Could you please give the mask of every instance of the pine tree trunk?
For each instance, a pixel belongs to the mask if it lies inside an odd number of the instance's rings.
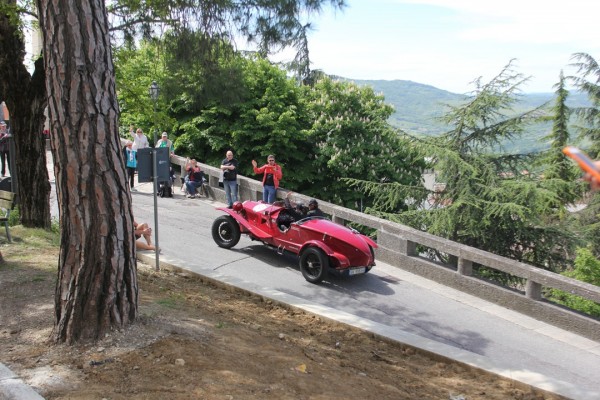
[[[46,149],[45,140],[43,136],[44,110],[47,104],[44,77],[44,71],[41,58],[36,64],[36,69],[32,78],[29,82],[29,96],[17,97],[14,102],[8,102],[9,110],[12,103],[15,111],[12,115],[11,124],[16,152],[15,159],[17,167],[18,199],[21,223],[25,226],[49,229],[51,225],[50,204],[50,193],[51,189],[48,177],[48,171],[46,163]]]
[[[52,149],[55,165],[56,186],[60,215],[61,245],[55,303],[55,340],[68,343],[100,338],[111,328],[121,328],[136,318],[138,293],[131,202],[118,135],[118,107],[106,12],[103,0],[81,0],[74,3],[68,0],[37,0],[41,26],[44,36],[44,53]]]
[[[49,201],[51,188],[48,179],[45,152],[45,145],[42,135],[42,127],[45,119],[43,114],[46,104],[46,97],[43,66],[38,62],[32,78],[24,64],[25,53],[23,40],[14,26],[3,15],[0,19],[0,42],[2,46],[0,50],[0,93],[10,112],[10,127],[15,146],[15,154],[9,154],[16,167],[16,171],[10,171],[14,181],[18,182],[18,187],[16,200],[19,207],[21,222],[26,227],[50,228],[51,223]],[[14,0],[7,2],[14,6]]]

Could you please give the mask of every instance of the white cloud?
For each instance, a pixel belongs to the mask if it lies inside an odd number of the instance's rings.
[[[526,41],[536,43],[563,43],[571,41],[579,41],[583,47],[586,43],[597,44],[600,39],[600,31],[597,27],[597,16],[600,9],[599,3],[594,0],[572,0],[567,2],[542,0],[507,0],[503,1],[475,0],[396,0],[396,4],[410,4],[433,5],[456,11],[471,25],[477,25],[466,28],[461,34],[462,38],[474,40],[495,40],[500,42],[515,41]]]

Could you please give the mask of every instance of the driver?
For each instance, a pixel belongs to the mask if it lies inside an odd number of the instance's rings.
[[[302,203],[294,203],[292,206],[292,202],[289,199],[291,192],[289,192],[284,200],[282,205],[279,201],[274,203],[274,205],[280,205],[284,207],[284,209],[280,211],[279,215],[277,219],[277,225],[282,232],[287,231],[292,223],[302,219],[306,217],[306,210]]]

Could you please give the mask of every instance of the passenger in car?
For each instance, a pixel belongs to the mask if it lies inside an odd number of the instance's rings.
[[[309,211],[307,212],[307,216],[312,217],[324,217],[326,216],[319,207],[318,203],[315,199],[311,199],[308,204]]]

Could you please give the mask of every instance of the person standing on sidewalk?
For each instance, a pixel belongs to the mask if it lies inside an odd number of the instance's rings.
[[[0,121],[0,161],[2,165],[1,170],[2,177],[4,177],[6,173],[6,165],[8,164],[9,173],[11,172],[10,169],[9,141],[8,143],[9,135],[5,121]]]
[[[133,141],[128,140],[123,150],[123,154],[125,161],[126,168],[130,185],[130,189],[135,192],[134,185],[134,179],[135,173],[137,166],[137,152],[133,148]]]
[[[155,146],[156,148],[167,147],[169,150],[170,157],[174,155],[174,147],[172,141],[168,139],[168,135],[167,132],[162,132],[161,139],[158,140]]]
[[[138,128],[136,131],[135,135],[133,135],[133,147],[132,147],[134,151],[137,151],[141,149],[149,147],[149,143],[147,138],[143,133],[142,129]]]
[[[223,185],[225,190],[228,207],[232,208],[234,202],[238,201],[238,196],[237,175],[238,161],[234,157],[233,152],[230,150],[226,152],[226,158],[222,162],[220,167],[223,173]]]
[[[272,204],[276,199],[276,191],[279,186],[279,182],[282,178],[282,171],[280,166],[276,164],[274,155],[269,155],[267,158],[267,163],[261,167],[257,167],[257,163],[254,159],[252,162],[254,173],[258,174],[263,173],[263,201]]]

